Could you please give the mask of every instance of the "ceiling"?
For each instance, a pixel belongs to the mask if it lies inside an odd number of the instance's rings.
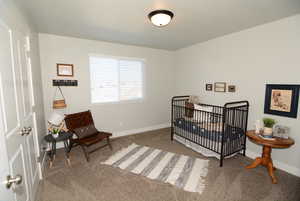
[[[97,40],[171,50],[179,49],[196,43],[201,42],[269,22],[300,13],[300,0],[15,0],[20,6],[24,8],[31,19],[36,26],[39,32],[83,38]],[[175,15],[171,23],[165,27],[156,27],[151,24],[147,17],[148,13],[156,9],[167,9],[172,11]]]

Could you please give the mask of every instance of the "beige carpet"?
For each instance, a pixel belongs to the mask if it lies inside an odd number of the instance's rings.
[[[274,171],[280,183],[273,186],[265,168],[261,167],[247,171],[244,166],[252,162],[252,160],[242,156],[236,156],[224,161],[224,167],[220,168],[218,159],[209,159],[209,170],[206,179],[206,186],[202,194],[187,192],[168,184],[142,177],[124,170],[100,164],[118,151],[128,146],[132,143],[153,147],[171,152],[200,158],[207,159],[176,142],[170,142],[170,129],[164,129],[116,139],[112,141],[114,150],[110,151],[108,147],[96,152],[91,155],[91,161],[87,163],[79,147],[72,150],[71,157],[72,167],[67,167],[64,160],[63,151],[58,151],[56,160],[52,169],[47,169],[45,175],[45,180],[42,181],[38,195],[38,201],[142,201],[188,201],[203,201],[236,201],[240,200],[247,201],[300,201],[300,178],[294,176],[280,170]]]

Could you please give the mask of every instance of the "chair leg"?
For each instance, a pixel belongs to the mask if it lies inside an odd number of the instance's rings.
[[[81,147],[84,153],[85,157],[87,161],[88,163],[89,161],[89,154],[87,150],[85,149],[87,148],[81,145]]]
[[[113,150],[112,145],[111,145],[109,137],[107,137],[107,143],[110,149]]]

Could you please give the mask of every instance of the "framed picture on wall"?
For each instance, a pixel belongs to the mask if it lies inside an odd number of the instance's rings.
[[[64,76],[73,77],[74,75],[74,71],[73,67],[74,68],[73,64],[63,64],[57,63],[57,76]]]
[[[293,118],[297,118],[298,105],[299,95],[299,89],[300,85],[286,85],[272,84],[268,84],[266,85],[265,98],[264,113],[276,115],[289,117]]]
[[[236,86],[234,85],[229,85],[228,88],[228,92],[236,92]]]
[[[213,84],[206,84],[206,91],[212,91],[213,87]]]
[[[214,91],[217,92],[226,92],[226,83],[224,82],[217,82],[215,83],[214,84]]]

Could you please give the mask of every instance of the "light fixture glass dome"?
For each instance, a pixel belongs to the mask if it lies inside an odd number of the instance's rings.
[[[168,24],[169,24],[172,19],[174,15],[171,11],[165,10],[154,10],[156,11],[152,11],[148,16],[150,20],[155,26],[160,26],[158,27],[164,26]]]

